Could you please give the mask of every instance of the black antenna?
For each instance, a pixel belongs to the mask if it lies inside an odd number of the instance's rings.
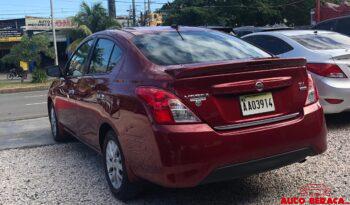
[[[175,29],[183,41],[184,40],[185,40],[181,34],[179,30],[179,25],[178,24],[174,24],[170,26],[172,27],[171,28]]]

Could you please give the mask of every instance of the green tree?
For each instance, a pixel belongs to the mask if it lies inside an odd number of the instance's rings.
[[[310,10],[315,7],[315,0],[294,1],[288,0],[174,0],[173,2],[165,4],[159,11],[164,13],[165,25],[170,25],[174,23],[182,25],[211,25],[234,26],[239,26],[250,25],[261,26],[269,24],[272,25],[274,24],[285,23],[292,26],[299,25],[309,25],[310,21]],[[327,2],[338,3],[343,0],[327,0]]]
[[[76,28],[72,29],[69,29],[65,31],[67,36],[69,37],[72,42],[67,48],[67,51],[71,53],[74,52],[74,51],[77,47],[82,41],[82,40],[92,34],[91,30],[85,25],[81,25]]]
[[[91,7],[85,2],[83,2],[80,7],[81,7],[79,12],[78,13],[73,19],[74,22],[78,24],[78,26],[80,26],[84,25],[91,30],[92,33],[115,27],[120,27],[120,25],[117,21],[116,19],[109,17],[107,10],[103,7],[102,3],[96,3],[91,6]]]
[[[11,48],[10,53],[4,56],[1,60],[5,63],[10,64],[19,65],[20,61],[24,61],[29,63],[33,61],[35,61],[37,65],[39,65],[40,67],[41,62],[41,58],[42,54],[52,59],[54,58],[54,51],[47,36],[42,34],[38,34],[40,35],[34,35],[33,37],[23,36],[21,42],[15,45]]]
[[[102,3],[95,3],[90,7],[86,2],[82,2],[80,7],[80,11],[72,18],[73,22],[79,26],[74,29],[70,29],[66,30],[67,36],[71,39],[72,43],[68,46],[67,51],[71,53],[75,50],[82,40],[93,33],[111,28],[119,28],[121,27],[117,20],[109,16],[107,10],[103,7]]]

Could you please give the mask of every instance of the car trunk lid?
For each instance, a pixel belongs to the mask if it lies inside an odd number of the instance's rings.
[[[207,65],[203,64],[190,65],[179,68],[168,69],[165,71],[176,79],[172,85],[175,92],[189,108],[193,111],[204,121],[214,128],[227,125],[246,123],[274,118],[278,119],[282,116],[298,113],[300,113],[303,109],[307,95],[307,74],[304,59],[277,59],[274,58],[249,61],[233,61]],[[259,100],[261,104],[257,110]],[[254,108],[252,112],[249,112],[250,108]],[[266,109],[262,109],[263,104]],[[255,100],[256,104],[252,107]],[[272,99],[270,103],[268,99]]]

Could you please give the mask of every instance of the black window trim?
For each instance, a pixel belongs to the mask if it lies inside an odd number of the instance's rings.
[[[338,18],[336,21],[336,23],[333,32],[337,32],[343,35],[349,36],[350,34],[350,33],[348,34],[343,33],[345,32],[339,32],[339,27],[337,26],[341,25],[341,22],[339,22],[343,20],[350,21],[350,16],[347,17],[342,18]]]
[[[88,71],[87,63],[90,62],[91,55],[93,50],[92,48],[94,48],[96,43],[96,38],[90,37],[86,38],[88,39],[83,40],[83,42],[81,42],[77,48],[71,55],[64,68],[65,68],[64,71],[66,73],[68,71],[71,61],[73,57],[82,46],[86,43],[90,41],[92,41],[92,44],[89,50],[88,54],[87,59],[84,63],[83,68],[84,66],[84,73],[80,76],[65,76],[66,78],[71,79],[77,79],[87,75]]]
[[[83,76],[99,76],[108,75],[112,73],[115,69],[111,69],[111,70],[106,72],[92,73],[90,71],[90,67],[92,59],[93,52],[95,49],[99,40],[102,39],[108,40],[114,43],[113,50],[112,48],[112,52],[110,55],[108,65],[109,65],[111,57],[115,47],[116,45],[122,52],[122,54],[120,58],[118,63],[120,62],[125,55],[125,48],[122,46],[120,44],[117,40],[109,36],[105,35],[97,35],[99,36],[95,36],[95,41],[91,50],[88,60],[87,71],[85,75]]]
[[[282,39],[278,37],[272,35],[264,34],[258,34],[254,35],[246,36],[246,37],[242,39],[244,40],[248,43],[249,43],[254,46],[259,48],[260,49],[261,49],[269,54],[273,56],[276,56],[284,54],[292,51],[296,49],[288,43]],[[283,53],[278,54],[274,54],[269,51],[265,50],[267,49],[262,48],[259,46],[252,43],[247,40],[246,39],[250,37],[262,37],[265,36],[275,38],[283,42],[291,48],[292,49],[288,51]]]

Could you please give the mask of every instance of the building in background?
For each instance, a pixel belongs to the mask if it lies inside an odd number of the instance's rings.
[[[321,2],[321,0],[316,0],[316,8],[311,11],[311,24],[314,25],[322,21],[339,17],[343,16],[350,15],[350,4],[348,1],[344,1],[340,4],[336,4],[327,2]]]
[[[4,20],[0,20],[0,59],[4,56],[9,53],[13,45],[20,42],[23,35],[34,35],[42,33],[47,33],[49,37],[51,42],[53,42],[52,31],[51,18],[45,18],[29,16],[24,17],[26,18],[12,19]],[[66,36],[64,30],[67,29],[74,28],[75,26],[70,19],[57,19],[53,22],[55,22],[58,50],[59,58],[61,64],[64,64],[67,59],[66,50],[67,45],[70,43]],[[0,71],[3,71],[5,69],[5,65],[0,64]],[[45,63],[45,58],[43,62]]]
[[[141,14],[140,23],[140,25],[145,26],[159,26],[163,24],[163,15],[160,13],[156,13],[152,12],[150,13],[146,12],[146,14]]]
[[[116,19],[121,26],[124,27],[130,27],[132,23],[132,19],[128,16],[124,15],[126,16],[117,16]]]
[[[147,19],[149,27],[150,26],[158,26],[162,25],[163,21],[163,17],[162,14],[158,13],[152,13],[152,12],[148,14],[146,19]]]
[[[1,58],[10,52],[11,47],[17,43],[20,42],[24,32],[25,23],[25,19],[23,18],[18,18],[20,19],[15,19],[1,20],[0,23],[0,58]],[[5,65],[0,62],[0,71],[4,70],[5,69]]]
[[[59,65],[64,65],[67,60],[66,48],[70,43],[70,39],[68,39],[65,32],[63,32],[67,29],[70,29],[75,27],[75,26],[70,18],[65,18],[67,19],[56,19],[54,20],[56,32],[56,37],[58,52]],[[25,16],[25,32],[29,35],[34,35],[42,33],[46,33],[49,37],[51,42],[53,42],[52,27],[50,18],[45,18],[29,16]],[[44,59],[43,63],[50,63],[48,59]]]

